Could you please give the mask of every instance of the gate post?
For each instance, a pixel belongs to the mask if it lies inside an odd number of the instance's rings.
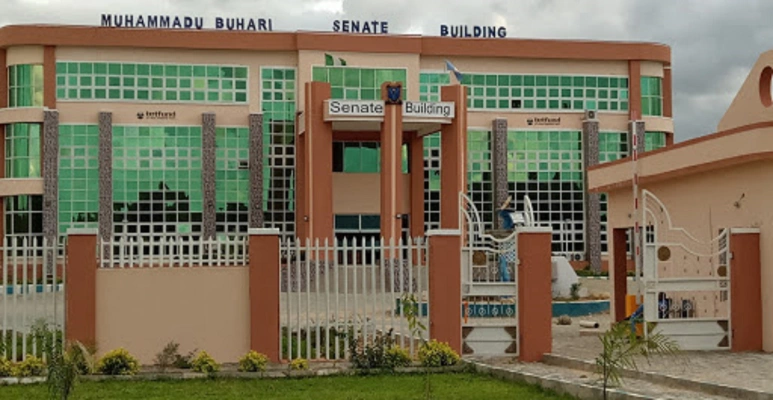
[[[759,229],[743,229],[733,228],[730,232],[730,278],[730,287],[731,307],[730,311],[732,343],[731,350],[735,352],[744,351],[759,351],[763,349],[761,264],[760,241],[760,234]]]
[[[273,362],[280,362],[280,248],[279,229],[267,229],[255,228],[249,230],[249,285],[250,307],[250,349],[266,355]]]
[[[523,362],[537,362],[542,360],[543,355],[552,352],[552,230],[548,228],[524,228],[518,230],[517,244],[519,263],[517,270],[518,275],[517,288],[518,292],[517,305],[519,340],[519,360]]]
[[[96,278],[98,265],[97,258],[97,229],[82,229],[72,228],[67,231],[68,236],[65,266],[66,275],[65,284],[65,342],[79,341],[85,345],[96,345]],[[51,250],[55,252],[56,243],[49,243],[45,241],[45,251]],[[52,264],[57,268],[55,260]]]
[[[461,281],[462,236],[459,229],[444,229],[442,230],[429,230],[426,235],[429,239],[429,266],[429,331],[431,339],[448,343],[452,349],[462,355]]]

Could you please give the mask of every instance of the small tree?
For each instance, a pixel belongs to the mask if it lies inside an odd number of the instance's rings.
[[[604,399],[607,400],[607,391],[610,384],[619,385],[621,381],[621,373],[624,368],[638,370],[636,356],[642,356],[649,362],[650,355],[676,355],[679,350],[678,345],[671,339],[657,332],[653,332],[651,327],[647,325],[648,333],[645,337],[638,337],[629,324],[624,322],[612,324],[612,327],[599,338],[603,347],[602,351],[596,358],[597,372],[602,375],[603,393]]]
[[[403,295],[401,303],[402,310],[408,322],[409,329],[411,332],[411,336],[410,340],[413,340],[413,336],[417,336],[421,342],[423,347],[427,342],[423,335],[426,330],[426,326],[420,321],[420,308],[421,304],[413,293],[407,293]],[[432,399],[432,390],[429,369],[425,369],[425,398],[428,400]]]

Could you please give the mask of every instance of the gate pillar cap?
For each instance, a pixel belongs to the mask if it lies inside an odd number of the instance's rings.
[[[435,236],[457,236],[461,235],[461,230],[457,229],[433,229],[435,230],[430,230],[426,232],[426,236],[428,237]]]

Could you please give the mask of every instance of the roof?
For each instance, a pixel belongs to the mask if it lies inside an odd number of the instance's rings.
[[[413,35],[377,35],[298,31],[294,32],[258,32],[248,31],[121,28],[65,25],[10,25],[0,28],[0,48],[28,45],[60,46],[125,47],[256,51],[287,51],[314,50],[351,52],[419,54],[423,56],[451,56],[597,60],[637,60],[662,62],[670,66],[671,50],[669,46],[656,43],[571,40],[457,38]]]

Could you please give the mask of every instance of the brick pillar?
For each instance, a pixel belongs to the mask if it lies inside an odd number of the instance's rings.
[[[460,230],[441,230],[429,230],[426,235],[429,239],[429,305],[429,321],[431,338],[441,342],[447,342],[457,353],[462,354],[462,326],[461,303],[461,254],[462,238]]]
[[[68,239],[66,253],[66,268],[67,274],[65,282],[65,321],[66,325],[65,338],[67,342],[78,341],[87,345],[96,344],[96,300],[97,248],[97,229],[84,229],[70,228],[68,232]]]
[[[586,223],[585,227],[586,258],[589,262],[593,272],[601,273],[601,245],[600,228],[601,224],[600,199],[600,193],[586,193],[585,210]],[[595,117],[592,119],[583,119],[583,157],[585,169],[599,164],[599,122]],[[584,183],[586,190],[588,186],[587,173],[584,173]]]
[[[381,87],[381,97],[386,103],[384,107],[384,119],[381,125],[380,139],[381,145],[381,164],[380,179],[381,183],[380,226],[381,235],[385,244],[398,243],[402,232],[402,221],[399,217],[402,199],[402,144],[403,140],[402,103],[390,104],[388,101],[387,86],[394,83],[384,82]]]
[[[443,102],[455,102],[455,117],[451,124],[442,124],[441,135],[441,194],[440,198],[441,218],[441,229],[459,229],[460,198],[459,193],[466,193],[467,149],[467,99],[465,87],[461,85],[451,85],[441,87],[441,98]]]
[[[59,140],[59,116],[58,111],[45,110],[44,115],[42,145],[43,149],[42,160],[42,167],[44,186],[43,205],[43,232],[45,240],[52,243],[56,241],[58,234],[58,188],[59,174],[58,170]]]
[[[610,312],[615,322],[623,321],[627,317],[626,312],[627,278],[627,264],[628,260],[627,253],[628,228],[615,228],[608,237],[612,237],[612,243],[608,243],[608,248],[611,250],[610,259],[612,263],[609,269],[609,278],[613,283],[613,293]]]
[[[412,238],[423,237],[425,233],[424,192],[424,159],[423,155],[424,151],[423,138],[413,133],[409,145],[410,181],[410,201],[411,207],[410,216],[410,233]]]
[[[493,209],[496,210],[506,201],[509,193],[508,187],[507,154],[507,119],[498,118],[493,120],[492,126],[491,137],[493,168],[493,176],[494,194],[493,192],[494,205]],[[503,228],[503,221],[495,214],[492,219],[498,223],[496,225],[499,230]]]
[[[112,113],[108,112],[100,112],[99,117],[99,212],[98,216],[99,232],[100,238],[107,240],[113,235],[113,171],[112,166],[113,162],[112,141]]]
[[[201,185],[203,205],[202,226],[202,236],[205,238],[212,238],[216,236],[217,227],[216,222],[216,145],[216,117],[214,113],[202,113],[202,152]]]
[[[249,285],[250,307],[250,349],[266,355],[272,362],[280,362],[280,271],[280,231],[276,229],[249,229]]]
[[[250,191],[249,228],[262,228],[264,223],[263,206],[263,167],[264,163],[263,134],[263,114],[249,114],[249,167]]]
[[[732,351],[759,351],[763,350],[762,303],[762,283],[761,268],[760,235],[759,229],[731,229],[730,252],[733,258],[729,257],[730,267],[730,279]]]
[[[551,263],[552,247],[552,232],[550,228],[530,228],[518,231],[517,242],[519,262],[518,271],[518,296],[517,307],[519,334],[519,360],[523,362],[537,362],[542,360],[543,355],[552,351],[552,267]]]
[[[57,100],[56,93],[57,89],[56,80],[56,46],[44,46],[43,53],[43,99],[44,107],[53,110],[57,108]]]

